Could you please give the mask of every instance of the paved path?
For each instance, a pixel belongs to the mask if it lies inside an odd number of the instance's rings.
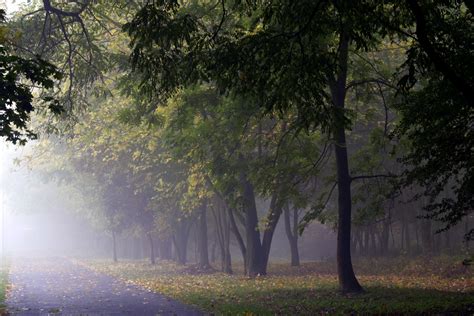
[[[17,259],[12,261],[9,279],[12,287],[7,296],[6,302],[8,311],[11,315],[203,315],[198,311],[166,297],[119,281],[109,276],[97,273],[63,258],[55,258],[53,259]]]

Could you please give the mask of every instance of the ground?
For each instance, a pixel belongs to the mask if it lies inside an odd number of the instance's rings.
[[[287,262],[270,264],[268,276],[251,279],[242,276],[242,265],[234,264],[235,275],[228,275],[215,271],[200,271],[191,265],[179,266],[172,262],[160,261],[154,266],[144,261],[124,261],[116,263],[106,260],[84,260],[60,258],[40,259],[14,259],[9,263],[9,282],[6,303],[9,313],[16,315],[41,315],[51,314],[78,315],[152,315],[161,314],[198,315],[203,313],[222,314],[260,315],[375,314],[433,314],[474,315],[474,274],[471,267],[462,264],[462,258],[443,257],[410,259],[403,258],[359,260],[355,261],[355,270],[366,292],[360,295],[346,296],[338,293],[334,262],[307,262],[298,267],[290,267]],[[0,281],[0,299],[5,296],[6,278],[3,272]]]
[[[238,275],[227,275],[219,272],[209,273],[201,273],[190,267],[181,267],[171,262],[159,262],[155,267],[145,262],[123,262],[116,264],[106,261],[85,261],[81,263],[93,269],[174,298],[184,303],[195,305],[210,313],[223,314],[266,314],[270,315],[281,314],[289,315],[300,314],[312,315],[319,314],[418,314],[422,313],[431,314],[472,315],[474,311],[474,276],[471,268],[462,264],[462,260],[443,257],[431,259],[418,258],[414,260],[405,258],[360,260],[355,265],[355,270],[366,292],[360,295],[346,296],[338,293],[334,262],[321,262],[303,263],[301,267],[293,268],[286,263],[270,265],[268,276],[251,279]]]
[[[173,315],[198,315],[203,314],[196,309],[182,304],[165,296],[149,291],[141,287],[126,283],[107,275],[95,272],[88,268],[77,264],[66,258],[32,259],[20,258],[11,261],[9,275],[9,289],[6,300],[7,309],[10,315],[49,315],[53,314],[72,315]]]

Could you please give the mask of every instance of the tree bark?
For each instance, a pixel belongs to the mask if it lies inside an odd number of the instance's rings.
[[[254,189],[252,184],[248,180],[245,173],[241,171],[240,179],[243,191],[243,206],[245,214],[245,223],[246,239],[247,275],[251,277],[265,274],[263,267],[262,247],[260,239],[260,233],[258,229],[258,218],[255,200]]]
[[[351,233],[351,214],[352,210],[351,187],[351,178],[349,172],[348,157],[346,141],[345,126],[341,121],[336,122],[335,131],[336,144],[334,145],[336,161],[338,194],[338,214],[337,237],[337,263],[339,284],[342,292],[347,293],[358,293],[364,291],[355,276],[352,264],[350,247]],[[331,92],[334,105],[342,116],[345,106],[345,100],[348,62],[348,53],[350,38],[344,33],[340,34],[339,53],[339,69],[337,78],[331,85]]]
[[[298,246],[298,234],[297,230],[298,224],[298,210],[295,208],[293,211],[293,230],[292,226],[290,214],[290,209],[288,205],[285,205],[284,210],[284,217],[285,229],[287,237],[289,242],[291,255],[291,266],[299,266],[300,262]]]
[[[205,200],[201,206],[201,210],[199,218],[198,246],[199,254],[198,268],[202,269],[208,269],[210,266],[209,262],[208,247],[207,224],[207,201]]]
[[[230,232],[231,228],[230,227],[231,223],[230,222],[229,216],[224,207],[222,214],[222,216],[224,220],[224,228],[223,235],[224,249],[223,256],[224,254],[223,263],[223,272],[229,274],[233,274],[232,267],[232,259],[230,249]]]
[[[282,212],[282,207],[278,200],[278,196],[280,195],[279,191],[274,193],[271,200],[269,212],[267,216],[267,225],[264,232],[263,236],[262,245],[262,261],[261,274],[267,274],[267,269],[273,236],[278,222]]]
[[[147,235],[149,243],[150,253],[150,262],[153,266],[156,262],[155,253],[154,242],[151,231]]]

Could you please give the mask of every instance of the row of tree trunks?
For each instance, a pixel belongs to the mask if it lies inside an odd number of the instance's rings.
[[[284,208],[277,202],[278,192],[273,193],[267,217],[267,225],[263,233],[263,238],[261,242],[253,185],[243,175],[242,179],[244,215],[242,219],[246,235],[246,244],[241,235],[234,215],[235,211],[228,207],[225,201],[215,201],[218,206],[213,212],[218,243],[221,255],[221,270],[226,273],[232,273],[230,245],[230,233],[233,233],[241,251],[245,266],[245,273],[250,276],[262,275],[266,274],[273,236],[280,217]],[[191,227],[191,223],[187,218],[177,222],[172,237],[160,237],[156,243],[154,234],[150,232],[146,234],[151,265],[155,264],[157,255],[161,259],[168,260],[173,258],[172,249],[172,242],[174,246],[174,255],[177,262],[185,265],[187,261],[187,245]],[[196,227],[197,239],[198,267],[205,270],[210,267],[209,259],[207,221],[208,201],[204,201],[200,208]],[[293,224],[291,224],[290,211],[286,208],[285,219],[291,252],[291,264],[295,266],[299,265],[298,240],[298,209],[293,210]],[[113,240],[114,261],[117,260],[116,235],[114,231]]]

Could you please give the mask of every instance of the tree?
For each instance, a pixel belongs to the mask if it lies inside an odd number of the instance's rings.
[[[409,0],[408,5],[409,11],[416,24],[414,35],[417,40],[407,52],[405,67],[408,71],[401,81],[406,97],[398,106],[401,117],[396,136],[407,138],[410,143],[407,154],[401,160],[408,166],[403,178],[404,186],[418,186],[424,188],[424,192],[415,196],[426,199],[426,217],[435,219],[444,223],[442,230],[446,230],[458,223],[474,209],[474,158],[471,151],[474,146],[474,132],[472,125],[474,114],[474,63],[472,58],[474,50],[474,22],[472,1],[454,1],[434,2]],[[473,229],[467,235],[472,237]]]
[[[28,139],[36,138],[36,134],[28,128],[31,113],[35,110],[33,88],[36,87],[47,89],[52,89],[56,80],[61,78],[61,72],[51,64],[38,57],[28,59],[16,55],[10,50],[9,46],[14,39],[9,34],[9,30],[5,23],[5,11],[0,9],[0,118],[0,137],[4,138],[8,141],[15,143],[25,144]],[[43,102],[37,105],[47,109],[58,115],[62,110],[61,105],[50,95],[43,94],[39,101]]]
[[[362,2],[355,6],[338,2],[323,1],[319,2],[301,1],[296,4],[291,1],[277,1],[273,3],[238,3],[231,12],[226,7],[226,2],[222,2],[220,14],[211,15],[209,25],[204,25],[198,17],[187,10],[182,10],[176,1],[160,1],[143,7],[125,28],[132,38],[132,63],[142,76],[143,89],[153,96],[167,96],[174,93],[178,87],[201,80],[214,81],[220,90],[246,96],[264,108],[284,112],[295,105],[301,129],[320,128],[334,137],[337,164],[339,204],[338,243],[338,267],[341,289],[345,292],[360,292],[361,288],[356,279],[352,267],[350,252],[351,195],[350,190],[351,177],[349,171],[345,137],[345,130],[348,125],[345,108],[345,101],[348,70],[348,57],[350,44],[361,50],[372,45],[376,35],[366,31],[375,23],[366,13],[368,9],[381,10],[374,4]],[[250,18],[240,18],[245,11]],[[149,32],[153,28],[158,32]]]

